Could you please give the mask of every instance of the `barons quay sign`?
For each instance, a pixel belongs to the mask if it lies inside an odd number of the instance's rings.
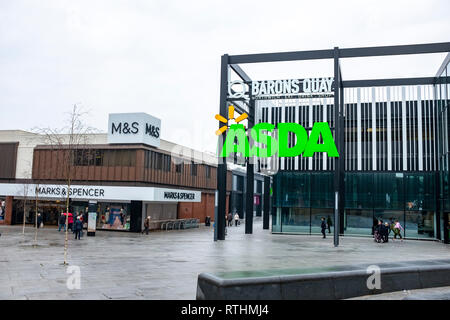
[[[251,128],[250,133],[252,138],[256,143],[250,150],[250,145],[245,131],[245,127],[241,124],[235,124],[231,125],[227,133],[223,147],[220,154],[221,157],[227,157],[233,153],[240,153],[246,157],[259,157],[263,158],[270,157],[278,153],[278,157],[295,157],[301,155],[304,157],[313,157],[314,153],[319,152],[326,152],[328,157],[339,157],[339,156],[331,131],[327,122],[315,122],[309,136],[304,127],[296,123],[279,123],[277,128],[278,132],[278,139],[275,138],[274,132],[275,126],[269,123],[260,123]],[[297,143],[293,146],[289,146],[288,142],[289,133],[295,135]],[[323,143],[318,143],[321,135]]]
[[[302,98],[329,97],[333,97],[333,85],[334,79],[330,77],[326,78],[314,78],[300,79],[278,80],[268,80],[245,82],[238,80],[230,82],[228,86],[228,98],[232,99],[249,98],[251,92],[251,97],[256,100],[287,98],[293,98],[297,97]]]
[[[108,133],[108,143],[119,143],[124,144],[137,143],[141,143],[157,147],[160,145],[160,140],[161,120],[145,113],[117,113],[115,114],[109,114]]]

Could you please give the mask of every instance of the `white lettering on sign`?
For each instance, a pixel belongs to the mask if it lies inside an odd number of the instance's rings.
[[[136,201],[159,201],[176,202],[180,201],[187,202],[201,202],[201,191],[191,190],[150,187],[116,186],[101,186],[79,185],[73,185],[69,188],[64,185],[31,184],[27,185],[30,192],[24,195],[24,184],[0,183],[0,194],[7,196],[34,198],[37,194],[39,198],[48,199],[65,199],[68,194],[71,199],[99,200]]]
[[[108,143],[119,143],[123,144],[134,143],[141,143],[153,146],[159,147],[160,143],[161,120],[145,113],[118,113],[118,114],[109,114],[108,135]]]
[[[249,92],[245,82],[238,80],[229,83],[228,98],[241,98],[246,96],[248,99],[250,94],[253,99],[265,99],[295,96],[303,96],[301,95],[316,97],[328,97],[333,95],[333,83],[334,79],[331,77],[326,78],[315,78],[299,79],[277,80],[273,80],[251,81],[251,91]],[[241,90],[234,90],[234,88],[238,88]],[[238,83],[241,87],[237,87]]]

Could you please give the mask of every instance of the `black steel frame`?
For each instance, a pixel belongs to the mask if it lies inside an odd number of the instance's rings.
[[[340,63],[340,58],[348,58],[382,56],[420,54],[450,52],[450,42],[436,43],[390,46],[347,48],[341,49],[337,47],[333,49],[271,53],[236,55],[230,56],[226,54],[221,58],[220,107],[219,111],[222,116],[227,117],[227,96],[230,67],[245,83],[253,81],[240,66],[240,64],[307,60],[334,59],[334,90],[335,118],[335,129],[336,143],[341,157],[335,159],[334,186],[336,196],[335,211],[335,221],[334,228],[340,232],[334,232],[334,245],[339,246],[339,233],[343,233],[343,226],[340,222],[343,218],[344,213],[345,193],[340,191],[345,189],[344,180],[344,171],[345,155],[344,132],[343,128],[344,122],[343,108],[344,102],[344,88],[357,87],[386,86],[435,84],[436,77],[390,79],[366,80],[357,80],[343,81],[341,72]],[[226,179],[227,167],[224,159],[218,156],[217,187],[218,188],[217,240],[225,240],[226,191]],[[246,223],[245,233],[252,233],[253,223],[253,192],[254,170],[253,164],[247,163]],[[249,128],[254,124],[255,114],[255,106],[254,101],[250,96],[249,111]],[[268,207],[264,206],[264,230],[268,225]],[[232,102],[240,113],[247,111],[236,101]],[[268,199],[269,188],[264,186],[264,198]]]

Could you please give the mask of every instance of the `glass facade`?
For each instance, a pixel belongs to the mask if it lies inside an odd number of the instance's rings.
[[[377,219],[388,221],[398,219],[404,228],[404,236],[417,239],[438,239],[449,243],[450,223],[450,72],[450,54],[448,54],[433,82],[413,85],[399,85],[348,87],[342,89],[342,121],[339,125],[344,133],[339,148],[345,179],[340,194],[344,200],[340,205],[340,233],[370,236]],[[320,233],[320,219],[330,217],[330,225],[334,216],[334,177],[335,161],[331,158],[326,158],[324,153],[318,152],[312,157],[274,157],[264,163],[264,168],[278,173],[274,176],[273,215],[273,232]],[[276,126],[280,123],[292,122],[300,124],[310,133],[315,122],[327,122],[335,136],[335,110],[333,96],[307,99],[277,99],[256,101],[256,122],[268,122]],[[289,148],[295,144],[294,136],[290,135],[288,142]],[[261,163],[257,170],[261,170]]]
[[[390,223],[398,220],[404,228],[404,236],[411,238],[436,238],[437,225],[436,220],[436,191],[435,184],[436,174],[429,172],[416,173],[356,172],[346,172],[345,177],[345,210],[342,218],[344,234],[370,236],[378,219]],[[333,233],[334,220],[333,185],[333,173],[325,172],[300,172],[284,171],[276,174],[274,180],[274,205],[276,209],[276,216],[272,218],[273,226],[273,232],[311,234],[320,234],[321,217],[324,217],[331,228],[327,232]]]
[[[435,94],[437,109],[437,146],[439,177],[439,191],[438,198],[440,217],[440,230],[443,237],[444,241],[449,242],[450,224],[449,220],[450,212],[450,174],[449,170],[450,166],[450,141],[449,137],[450,115],[450,83],[449,79],[450,75],[450,63],[446,64],[438,76],[436,85],[435,86]]]

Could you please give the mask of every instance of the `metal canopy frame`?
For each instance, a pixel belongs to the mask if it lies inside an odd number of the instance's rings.
[[[308,60],[329,59],[334,59],[334,82],[335,128],[335,137],[338,149],[341,156],[335,159],[334,183],[335,195],[335,202],[334,245],[339,246],[339,234],[343,232],[343,226],[340,222],[344,214],[345,192],[340,192],[345,189],[344,180],[345,147],[344,140],[344,118],[343,114],[344,96],[344,88],[362,87],[436,84],[436,77],[409,78],[362,80],[354,80],[346,81],[342,79],[340,59],[347,58],[437,53],[450,52],[450,42],[437,43],[351,48],[344,48],[334,47],[334,49],[253,54],[239,55],[223,55],[221,61],[220,108],[219,113],[227,119],[227,95],[230,69],[234,71],[243,81],[248,82],[252,81],[239,64]],[[217,186],[218,192],[217,215],[217,240],[225,240],[226,189],[226,177],[227,171],[226,162],[218,156]],[[253,225],[253,192],[254,170],[253,164],[247,163],[246,219],[246,233],[251,234]],[[248,106],[249,122],[249,127],[253,125],[255,120],[255,100],[251,99]],[[269,206],[264,205],[264,228],[268,228]],[[237,112],[246,112],[240,102],[233,101]],[[264,193],[269,192],[269,188],[264,187]],[[265,178],[265,182],[271,180]],[[449,59],[450,53],[445,60]],[[265,194],[265,199],[269,197]]]

